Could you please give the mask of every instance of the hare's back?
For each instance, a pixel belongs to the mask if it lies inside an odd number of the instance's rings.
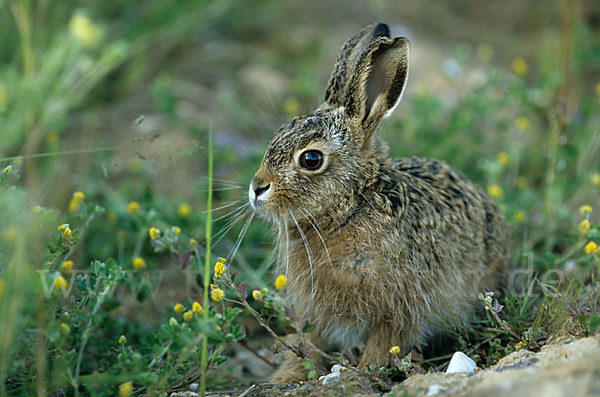
[[[458,245],[492,267],[503,267],[507,264],[510,237],[508,225],[504,216],[496,205],[482,189],[442,161],[414,157],[393,160],[391,165],[394,190],[402,197],[405,204],[401,222],[405,228],[410,230],[412,224],[431,225],[426,232],[421,226],[416,229],[414,233],[433,233],[436,238]]]

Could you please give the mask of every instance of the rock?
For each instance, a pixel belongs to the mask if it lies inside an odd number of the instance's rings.
[[[543,396],[556,397],[560,396],[573,397],[599,395],[600,387],[600,337],[596,336],[582,339],[568,343],[563,342],[543,347],[541,352],[537,353],[525,350],[521,350],[512,353],[488,369],[478,371],[472,375],[457,373],[444,374],[438,373],[411,376],[399,386],[402,391],[412,396],[492,396],[503,397],[508,395],[523,396]]]
[[[476,368],[475,362],[469,357],[465,354],[461,352],[455,352],[452,358],[446,371],[447,374],[454,373],[462,373],[473,374]]]

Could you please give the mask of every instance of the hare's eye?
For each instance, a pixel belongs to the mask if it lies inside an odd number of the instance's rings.
[[[309,150],[302,153],[299,158],[299,165],[303,168],[307,170],[314,171],[318,169],[322,166],[324,156],[320,151],[314,150]]]

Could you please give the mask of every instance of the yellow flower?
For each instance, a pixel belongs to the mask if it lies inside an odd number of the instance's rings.
[[[195,247],[198,245],[198,241],[196,239],[192,238],[190,238],[189,243],[190,248],[194,248]]]
[[[525,219],[525,213],[522,211],[518,211],[514,213],[513,220],[518,223],[520,223],[524,221]]]
[[[477,55],[479,59],[486,62],[491,60],[493,56],[494,52],[493,48],[488,44],[480,44],[477,48]]]
[[[189,321],[193,319],[193,313],[192,311],[188,311],[183,314],[183,317],[185,321]]]
[[[219,261],[215,263],[214,270],[214,274],[215,278],[220,278],[225,272],[225,266],[223,262]]]
[[[277,290],[281,290],[286,287],[287,283],[287,279],[285,275],[283,274],[281,274],[276,278],[275,283],[275,287]]]
[[[69,260],[68,260],[64,262],[63,263],[61,267],[61,272],[65,274],[67,274],[71,272],[73,268],[73,261]]]
[[[494,198],[498,198],[502,197],[504,193],[502,188],[500,186],[496,185],[490,185],[487,190],[489,195]]]
[[[300,105],[299,101],[295,98],[294,97],[290,97],[286,99],[284,103],[284,107],[286,114],[291,115],[295,115],[299,113],[300,109]]]
[[[399,346],[394,346],[392,347],[391,347],[389,351],[390,351],[391,354],[398,354],[400,353],[400,349]]]
[[[171,317],[169,321],[169,325],[172,327],[176,327],[178,324],[177,320],[175,318]]]
[[[6,89],[4,84],[0,83],[0,108],[2,108],[6,103],[6,97],[7,97],[6,93]]]
[[[134,214],[138,212],[140,208],[140,204],[139,203],[135,201],[131,201],[128,205],[128,211],[130,214]]]
[[[523,131],[528,131],[530,127],[530,123],[528,118],[524,116],[520,116],[515,120],[515,124],[517,127],[518,128]]]
[[[53,131],[49,131],[46,136],[46,143],[50,145],[52,145],[56,144],[59,140],[59,133],[58,135],[57,131],[51,130]]]
[[[517,349],[517,351],[527,346],[527,343],[523,341],[520,341],[514,345],[516,351]]]
[[[154,240],[159,238],[160,236],[160,229],[153,227],[152,226],[149,230],[149,234],[150,238]]]
[[[519,189],[523,189],[523,188],[527,187],[528,183],[528,182],[527,178],[523,177],[518,177],[516,181],[516,185]]]
[[[67,288],[68,286],[68,281],[62,276],[58,276],[54,281],[54,286],[55,288],[63,290]]]
[[[516,57],[512,62],[512,69],[514,73],[520,76],[522,76],[526,74],[528,70],[528,66],[526,61],[521,57]]]
[[[126,343],[127,342],[127,338],[123,335],[121,335],[118,340],[118,344],[122,344],[121,345]]]
[[[144,259],[140,257],[136,257],[133,259],[133,263],[132,263],[135,270],[141,270],[146,268],[146,263]]]
[[[171,229],[173,233],[177,235],[181,233],[181,229],[178,227],[176,226]]]
[[[60,324],[61,331],[66,334],[68,334],[70,332],[70,328],[66,323],[62,322]]]
[[[81,14],[75,14],[71,19],[69,23],[69,29],[72,35],[78,40],[87,46],[93,46],[99,41],[100,37],[100,31],[96,25],[86,16]]]
[[[78,210],[81,205],[82,201],[85,197],[84,193],[77,191],[79,192],[75,192],[69,204],[69,211],[72,212]]]
[[[598,186],[600,187],[600,174],[598,173],[594,174],[593,174],[591,178],[593,185]]]
[[[202,306],[196,301],[194,301],[192,307],[192,311],[197,314],[202,314],[203,310]]]
[[[585,215],[592,212],[592,207],[589,205],[584,205],[580,207],[579,211],[581,215]]]
[[[131,394],[133,390],[133,386],[132,382],[128,382],[121,384],[119,387],[119,397],[129,397]]]
[[[264,287],[261,291],[263,295],[264,295],[268,294],[269,290],[268,288]]]
[[[178,216],[184,218],[188,216],[191,213],[192,209],[191,205],[187,203],[183,203],[178,206],[177,211]]]
[[[174,305],[173,309],[176,313],[180,313],[184,311],[185,309],[183,305],[179,303],[178,303]]]
[[[586,236],[588,233],[590,229],[590,223],[588,220],[584,220],[580,223],[579,227],[579,231],[581,235]]]
[[[598,252],[598,248],[597,244],[593,241],[590,241],[584,248],[584,252],[587,254],[597,253]]]
[[[510,159],[508,154],[505,152],[502,152],[498,153],[496,158],[499,164],[504,165],[504,166],[508,164]]]
[[[263,297],[263,295],[261,291],[259,290],[253,290],[252,293],[252,297],[253,295],[254,300],[258,301],[262,301]]]
[[[33,207],[33,212],[37,214],[41,213],[42,209],[42,207],[38,205],[37,205]]]
[[[221,288],[216,288],[211,291],[211,299],[216,302],[222,301],[223,300],[225,296],[223,290],[219,289]]]

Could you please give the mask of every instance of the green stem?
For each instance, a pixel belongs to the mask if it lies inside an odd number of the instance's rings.
[[[206,391],[206,376],[208,352],[207,345],[207,335],[209,307],[208,294],[210,273],[211,247],[212,223],[212,188],[213,166],[213,154],[212,131],[212,127],[209,127],[208,136],[208,184],[207,203],[206,236],[206,251],[203,282],[204,283],[203,308],[203,321],[202,340],[201,363],[201,382],[200,386],[201,396],[205,397]]]

